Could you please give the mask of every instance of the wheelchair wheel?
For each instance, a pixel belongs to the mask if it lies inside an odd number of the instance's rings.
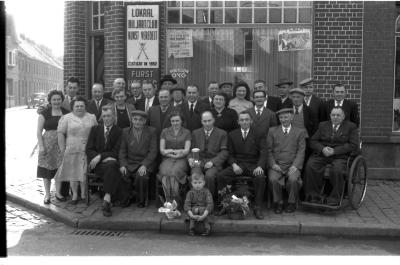
[[[351,166],[349,174],[348,183],[347,182],[348,187],[349,203],[353,209],[358,209],[361,205],[364,199],[366,193],[367,183],[367,168],[365,159],[361,156],[357,156],[354,160]]]

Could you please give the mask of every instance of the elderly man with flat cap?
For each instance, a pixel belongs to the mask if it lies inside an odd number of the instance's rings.
[[[148,185],[150,173],[153,173],[155,169],[155,162],[158,154],[157,145],[157,137],[155,129],[146,125],[146,120],[148,116],[146,112],[139,110],[135,110],[131,112],[132,126],[123,130],[121,140],[121,144],[119,152],[120,171],[123,175],[134,179],[136,195],[136,202],[138,207],[142,208],[146,206],[148,198]]]
[[[303,80],[299,83],[299,87],[304,90],[305,94],[304,101],[307,106],[318,120],[318,123],[324,119],[324,101],[320,98],[314,94],[314,89],[313,85],[314,81],[312,78],[308,78]]]
[[[292,108],[293,104],[292,101],[289,96],[289,92],[293,83],[293,82],[285,78],[281,79],[280,79],[278,83],[275,85],[278,89],[278,94],[281,100],[281,104],[280,108]]]
[[[284,207],[282,195],[282,188],[286,188],[288,195],[287,207],[285,211],[289,213],[296,211],[296,202],[298,194],[302,184],[301,179],[301,171],[303,166],[306,144],[305,140],[307,133],[304,129],[292,126],[293,114],[293,108],[285,108],[277,111],[281,125],[269,129],[269,132],[267,138],[267,157],[269,184],[270,190],[272,188],[274,213],[281,214]]]

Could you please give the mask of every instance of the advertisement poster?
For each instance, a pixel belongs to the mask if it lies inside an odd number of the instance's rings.
[[[127,68],[159,68],[159,5],[127,5],[127,26],[126,30],[127,44]]]
[[[169,30],[167,33],[167,37],[168,57],[181,58],[188,58],[193,57],[193,47],[192,30]]]
[[[306,50],[311,49],[311,33],[310,29],[297,29],[295,30],[282,30],[278,32],[278,50],[279,52],[283,51],[287,51]]]

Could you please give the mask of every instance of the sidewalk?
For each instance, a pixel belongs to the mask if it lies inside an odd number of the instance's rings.
[[[349,209],[337,212],[312,212],[299,209],[295,213],[278,215],[274,214],[272,210],[264,210],[265,220],[258,220],[251,216],[244,220],[230,220],[225,217],[217,217],[213,227],[213,233],[250,233],[337,236],[387,236],[400,237],[400,182],[374,180],[370,180],[367,189],[367,195],[361,208],[356,211]],[[83,201],[74,207],[67,202],[57,202],[53,194],[50,205],[43,205],[43,198],[44,194],[41,180],[35,178],[36,166],[35,156],[22,164],[23,171],[15,170],[7,172],[7,181],[6,185],[7,199],[11,201],[77,228],[115,230],[151,230],[163,232],[171,232],[186,233],[186,226],[183,218],[172,220],[166,219],[164,215],[158,213],[154,204],[150,204],[147,208],[137,208],[134,204],[127,208],[112,207],[113,216],[108,218],[102,215],[101,206],[102,202],[97,195],[92,196],[91,204],[87,206]],[[21,174],[21,172],[32,172],[29,174]],[[7,162],[7,167],[12,164]]]

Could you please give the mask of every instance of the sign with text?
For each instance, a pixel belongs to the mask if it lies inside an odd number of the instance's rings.
[[[127,26],[126,30],[127,44],[127,68],[159,68],[159,5],[127,5]]]
[[[168,30],[167,35],[167,37],[168,57],[181,58],[188,58],[193,57],[193,47],[192,30],[188,29],[190,30]]]

